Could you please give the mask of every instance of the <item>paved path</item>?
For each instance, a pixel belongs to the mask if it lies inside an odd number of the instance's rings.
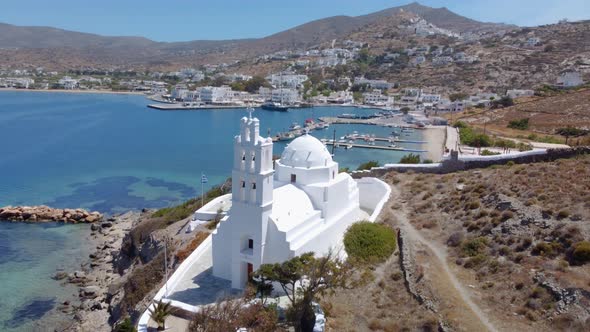
[[[204,305],[213,303],[222,298],[235,294],[236,290],[231,290],[231,281],[223,280],[212,275],[212,246],[210,245],[202,255],[191,267],[185,274],[181,280],[174,288],[169,290],[170,295],[167,298],[195,306]]]
[[[407,217],[405,204],[402,201],[402,208],[397,211],[396,216],[400,222],[400,227],[404,229],[413,244],[419,243],[427,247],[435,256],[438,262],[442,267],[444,272],[450,281],[451,285],[458,294],[465,304],[473,313],[476,319],[480,321],[483,326],[489,331],[496,332],[497,330],[485,314],[472,300],[468,292],[458,280],[451,270],[447,261],[448,256],[446,249],[441,246],[437,243],[426,239],[422,235],[409,221]],[[392,201],[401,201],[399,189],[392,185]]]

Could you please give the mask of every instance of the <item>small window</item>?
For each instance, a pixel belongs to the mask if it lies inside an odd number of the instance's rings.
[[[241,181],[241,187],[244,188],[245,188],[245,181]]]
[[[254,243],[253,239],[249,239],[248,242],[248,249],[253,249]]]
[[[254,181],[252,184],[252,189],[256,190],[254,189],[256,189],[256,184]]]
[[[333,171],[332,173],[332,177],[334,180],[335,176],[335,171]]]
[[[245,159],[245,153],[242,153],[242,161],[245,161],[246,157]]]
[[[255,159],[255,155],[252,156],[252,161],[253,161],[257,160]]]
[[[296,183],[296,174],[291,174],[291,183]]]

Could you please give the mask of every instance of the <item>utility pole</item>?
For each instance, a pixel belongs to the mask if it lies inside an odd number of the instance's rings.
[[[333,137],[332,152],[332,156],[334,156],[335,149],[336,139],[336,129],[334,129],[333,133]]]
[[[163,239],[165,240],[164,249],[165,270],[165,293],[164,297],[167,298],[168,296],[168,272],[167,253],[167,248],[168,238],[166,237]]]

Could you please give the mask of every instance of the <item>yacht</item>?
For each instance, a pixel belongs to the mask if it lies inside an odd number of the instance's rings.
[[[265,110],[277,111],[284,112],[288,111],[289,107],[288,106],[281,103],[269,102],[268,102],[261,105],[261,108]]]

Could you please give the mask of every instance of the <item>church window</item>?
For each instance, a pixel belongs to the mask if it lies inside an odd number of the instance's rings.
[[[254,154],[252,157],[252,161],[253,161],[257,160],[254,158],[256,158]]]
[[[244,188],[245,188],[245,181],[241,181],[241,187]]]
[[[254,181],[252,184],[252,189],[256,190],[254,189],[256,189],[256,184]]]
[[[242,153],[242,161],[245,161],[246,157],[245,158],[245,153]]]
[[[252,239],[248,239],[248,249],[253,249],[254,244],[254,240]]]
[[[296,183],[296,174],[291,174],[291,183]]]

